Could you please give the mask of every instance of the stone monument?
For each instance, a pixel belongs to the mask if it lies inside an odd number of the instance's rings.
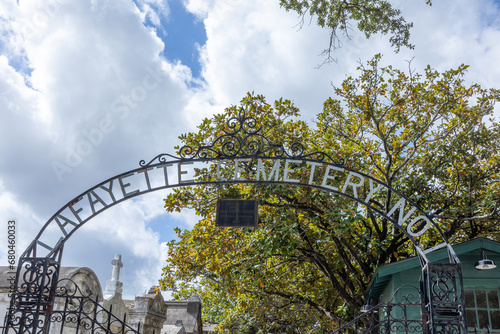
[[[108,299],[118,294],[121,296],[123,289],[123,283],[119,281],[120,270],[123,266],[121,259],[121,254],[116,254],[114,258],[111,262],[112,266],[113,266],[111,279],[106,282],[106,289],[104,293],[104,299]]]
[[[103,307],[111,311],[115,318],[113,319],[124,321],[126,322],[129,317],[129,311],[124,302],[122,298],[123,287],[123,283],[119,281],[120,270],[123,266],[120,254],[116,254],[111,262],[113,267],[112,272],[111,279],[106,282],[106,289],[104,295]],[[117,328],[111,328],[113,330],[119,330],[119,324],[115,321],[111,321],[111,327],[114,327],[116,325]]]

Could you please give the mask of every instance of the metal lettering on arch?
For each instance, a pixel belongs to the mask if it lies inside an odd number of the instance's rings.
[[[343,159],[334,159],[324,152],[308,152],[301,143],[293,143],[286,146],[274,143],[264,136],[262,128],[255,118],[246,116],[242,108],[239,115],[228,120],[226,131],[209,145],[202,144],[198,147],[183,146],[179,151],[179,155],[161,154],[147,162],[142,160],[137,168],[112,177],[83,192],[65,205],[50,218],[21,257],[16,280],[17,287],[11,302],[11,309],[7,323],[7,331],[10,327],[17,333],[37,333],[45,325],[51,309],[64,244],[81,226],[110,207],[135,197],[158,190],[183,186],[210,184],[284,184],[321,189],[335,196],[343,196],[376,212],[390,221],[405,234],[413,244],[421,261],[423,272],[427,270],[428,261],[424,251],[419,246],[418,239],[430,231],[437,232],[443,239],[442,245],[448,248],[450,263],[460,267],[460,262],[442,231],[429,215],[407,198],[375,178],[345,166]],[[391,209],[386,213],[373,204],[372,198],[389,193],[393,196]],[[427,291],[428,297],[421,299],[430,302],[429,310],[430,328],[449,325],[450,320],[442,325],[433,322],[432,291]],[[465,313],[461,312],[452,323],[465,324]],[[201,177],[195,177],[194,171],[207,168]],[[458,274],[461,282],[461,272],[458,268]]]
[[[291,158],[279,157],[261,157],[239,158],[234,157],[193,159],[187,160],[172,160],[148,164],[143,167],[115,176],[89,189],[61,208],[46,224],[35,240],[39,255],[48,255],[63,243],[81,226],[107,209],[128,199],[161,189],[203,184],[262,183],[286,184],[317,188],[349,198],[385,216],[412,238],[421,237],[433,226],[442,235],[438,227],[429,216],[409,200],[378,180],[342,165],[295,156]],[[391,210],[386,214],[380,211],[379,207],[373,205],[370,201],[375,195],[385,195],[389,191],[394,194],[395,200]],[[214,164],[213,172],[210,179],[195,178],[192,174],[195,168],[207,168]],[[253,166],[252,177],[241,178],[240,173],[244,163]],[[48,226],[56,226],[60,234],[56,239],[52,232],[49,237],[46,232]],[[229,172],[221,175],[222,165],[232,164]],[[397,219],[391,218],[395,212],[399,213]],[[362,194],[361,188],[367,189],[368,193]]]

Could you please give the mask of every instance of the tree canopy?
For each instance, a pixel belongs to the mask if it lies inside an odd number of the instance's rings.
[[[161,288],[171,290],[176,298],[184,299],[196,291],[203,300],[205,321],[218,323],[220,332],[257,333],[320,333],[319,329],[332,330],[348,319],[365,303],[363,297],[377,266],[416,255],[406,235],[394,228],[389,221],[372,210],[356,206],[353,201],[314,188],[268,184],[238,184],[214,187],[210,185],[178,188],[164,200],[167,212],[193,207],[201,218],[193,229],[176,229],[179,240],[169,242],[169,255],[160,282]],[[303,143],[307,151],[323,151],[331,156],[344,159],[346,166],[370,175],[402,193],[432,216],[452,243],[480,236],[499,237],[500,157],[500,125],[493,115],[495,102],[500,99],[500,91],[463,83],[467,65],[441,73],[427,66],[423,74],[380,66],[381,55],[377,55],[370,61],[358,67],[358,77],[349,77],[334,90],[336,97],[328,99],[312,124],[300,120],[299,111],[290,100],[281,99],[270,105],[261,95],[249,94],[243,98],[240,105],[227,108],[225,113],[203,120],[198,131],[180,136],[183,143],[194,147],[213,142],[227,126],[227,121],[242,108],[263,126],[267,137],[280,144]],[[259,226],[254,229],[215,227],[215,203],[218,198],[259,198]],[[369,199],[384,213],[389,214],[396,198],[392,192]],[[422,246],[432,246],[442,241],[436,233],[419,240]],[[213,167],[195,171],[200,178],[214,173]],[[255,166],[248,165],[241,173],[255,173]]]
[[[351,32],[351,23],[357,23],[357,28],[364,34],[366,38],[370,38],[374,34],[379,34],[390,35],[389,40],[397,53],[403,47],[407,47],[413,49],[414,45],[410,43],[410,33],[413,23],[407,22],[402,15],[401,11],[388,1],[380,0],[280,0],[280,5],[287,11],[294,10],[302,17],[301,24],[302,25],[307,14],[316,17],[318,26],[330,29],[330,34],[329,47],[322,53],[327,57],[326,61],[333,61],[332,52],[341,45],[340,34],[350,40]],[[432,5],[432,0],[426,0],[426,4]]]

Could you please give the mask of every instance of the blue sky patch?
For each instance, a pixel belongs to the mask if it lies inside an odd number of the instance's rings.
[[[201,66],[199,62],[199,53],[196,45],[204,45],[207,39],[204,24],[195,16],[191,13],[187,11],[181,0],[173,0],[168,2],[170,12],[167,18],[161,16],[161,23],[164,31],[158,30],[158,35],[166,45],[162,55],[167,59],[174,62],[180,59],[181,63],[191,68],[192,73],[195,78],[199,77],[201,73]],[[151,22],[146,22],[147,25],[152,25]]]
[[[188,225],[179,220],[174,219],[170,215],[165,212],[164,214],[155,217],[148,222],[148,227],[161,235],[161,243],[173,240],[179,240],[175,231],[174,230],[175,227],[179,227],[183,229],[190,228]]]

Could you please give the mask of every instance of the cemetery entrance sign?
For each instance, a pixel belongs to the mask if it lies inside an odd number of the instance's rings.
[[[442,235],[441,231],[431,218],[408,199],[378,180],[339,164],[334,164],[324,161],[306,159],[300,156],[289,158],[278,157],[258,158],[193,159],[174,161],[176,160],[146,164],[142,167],[113,177],[91,188],[75,198],[63,207],[48,221],[34,240],[33,249],[39,248],[36,254],[50,256],[82,225],[107,209],[126,200],[157,190],[182,186],[206,184],[259,183],[291,184],[317,188],[347,197],[388,218],[413,241],[421,255],[425,257],[414,239],[422,236],[432,227]],[[385,195],[390,190],[397,198],[387,215],[369,200],[376,195]],[[209,168],[214,165],[212,179],[197,178],[191,175],[195,169]],[[241,178],[240,173],[246,164],[255,166],[254,178]],[[59,234],[49,233],[48,227],[56,226]],[[366,196],[360,196],[360,188],[370,189]],[[221,176],[221,169],[228,169],[228,164],[230,169]],[[397,219],[392,218],[395,212],[399,212]]]
[[[413,244],[422,264],[422,276],[424,283],[421,293],[426,295],[422,299],[424,314],[427,320],[423,330],[430,332],[465,333],[465,316],[460,262],[442,231],[429,215],[407,198],[392,188],[375,178],[345,166],[343,159],[335,159],[323,152],[308,152],[302,143],[293,143],[287,146],[270,142],[256,118],[246,116],[245,111],[241,108],[239,115],[228,120],[226,131],[209,145],[203,144],[195,148],[186,145],[179,150],[179,155],[161,154],[147,162],[143,160],[139,163],[140,167],[112,177],[83,192],[65,205],[50,218],[21,257],[16,279],[16,289],[11,301],[11,308],[7,321],[6,331],[10,329],[17,333],[42,333],[50,316],[64,244],[81,226],[110,207],[137,196],[162,189],[209,184],[218,186],[237,183],[256,184],[283,184],[321,189],[335,196],[343,196],[383,216],[408,237]],[[421,249],[419,240],[428,233],[438,233],[444,240],[440,246],[448,248],[450,263],[431,266],[425,254],[428,250]],[[371,201],[374,196],[392,195],[391,209],[386,213]],[[442,310],[448,311],[444,316]]]

